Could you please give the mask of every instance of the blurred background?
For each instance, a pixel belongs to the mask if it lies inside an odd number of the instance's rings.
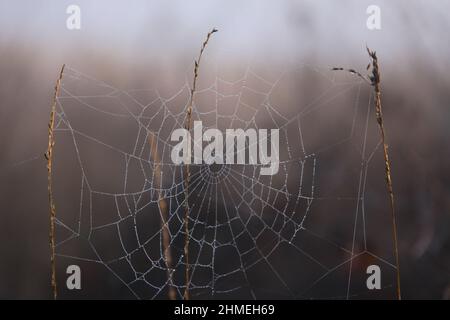
[[[450,111],[449,43],[446,38],[450,25],[448,1],[324,1],[142,1],[15,1],[1,0],[0,5],[0,213],[0,297],[6,299],[51,298],[48,229],[47,173],[43,156],[47,145],[47,125],[55,79],[63,63],[121,89],[157,88],[162,95],[170,96],[184,85],[191,72],[193,60],[206,33],[213,27],[219,29],[208,50],[202,77],[214,77],[217,68],[240,74],[250,64],[257,74],[276,74],[280,70],[292,70],[302,63],[314,66],[343,66],[364,70],[368,62],[366,45],[377,51],[381,64],[385,123],[391,155],[394,187],[396,195],[403,297],[407,299],[450,299],[450,197],[449,131]],[[388,214],[383,179],[382,153],[378,149],[368,182],[371,200],[366,203],[366,212],[373,212],[368,240],[376,253],[392,263],[393,257],[388,218],[375,219],[377,211]],[[93,275],[109,273],[99,266],[88,266],[87,277],[98,284],[79,295],[62,291],[62,298],[130,298],[118,284]],[[322,208],[319,221],[311,221],[311,230],[348,248],[350,218],[335,217]],[[289,81],[277,106],[288,113],[296,104],[297,95],[303,91],[311,94],[320,84],[300,72],[300,78]],[[300,298],[342,298],[342,281],[348,276],[343,273],[321,287],[317,293],[303,296],[301,284],[294,290]],[[72,3],[81,7],[81,30],[66,29],[67,7]],[[381,30],[369,30],[366,25],[368,5],[378,5],[381,10]],[[340,182],[342,177],[338,169],[326,166],[346,158],[337,152],[336,158],[327,158],[323,170]],[[319,135],[329,124],[318,121],[310,131],[309,141],[314,141],[313,131]],[[61,259],[58,269],[59,282],[63,285],[66,260]],[[394,289],[390,288],[381,295],[356,297],[395,298]],[[280,298],[269,290],[257,297]],[[321,250],[311,243],[306,246],[312,253]],[[342,104],[355,102],[355,96],[350,96]],[[387,284],[394,284],[391,273],[386,280]],[[345,119],[345,114],[333,113],[334,117]],[[264,281],[263,271],[255,281]],[[248,297],[243,293],[234,297]],[[297,270],[302,274],[301,263]]]

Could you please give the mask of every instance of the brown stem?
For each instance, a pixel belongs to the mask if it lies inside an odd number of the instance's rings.
[[[381,98],[380,75],[377,56],[375,51],[367,49],[372,61],[372,75],[370,78],[374,87],[375,97],[376,118],[380,130],[383,148],[385,166],[386,184],[389,196],[393,231],[394,253],[396,262],[397,282],[397,296],[398,300],[401,300],[400,271],[397,234],[396,218],[395,214],[394,197],[391,174],[391,169],[388,150],[388,146],[386,142],[386,136],[383,121]]]
[[[162,192],[160,190],[158,193],[158,204],[160,209],[161,215],[162,241],[164,256],[165,261],[167,269],[167,274],[169,286],[168,293],[168,298],[171,300],[176,300],[176,291],[173,285],[173,281],[172,256],[170,244],[170,233],[168,225],[169,215],[168,207],[166,199],[162,196]],[[151,154],[154,164],[154,177],[156,184],[161,188],[162,184],[162,180],[161,161],[158,154],[155,135],[150,132],[149,135],[149,142],[150,146]]]
[[[49,237],[51,253],[51,284],[53,292],[53,298],[56,299],[57,297],[56,266],[55,253],[55,229],[56,209],[53,196],[52,181],[52,172],[53,150],[55,143],[54,132],[54,128],[56,109],[57,99],[60,91],[61,83],[65,66],[64,64],[60,71],[59,76],[56,82],[52,103],[49,123],[48,126],[48,147],[46,152],[45,157],[47,161],[48,181],[48,193],[50,212],[50,226]]]
[[[401,300],[400,271],[399,256],[398,243],[397,230],[394,201],[394,196],[392,184],[391,171],[388,149],[388,146],[386,142],[386,136],[383,121],[381,99],[380,72],[376,52],[366,48],[371,59],[371,63],[367,67],[368,70],[372,65],[372,74],[365,77],[359,72],[353,69],[347,69],[339,67],[332,68],[333,71],[345,71],[353,74],[359,77],[374,87],[375,99],[376,119],[380,130],[383,148],[386,182],[387,190],[389,195],[392,224],[394,253],[396,262],[397,294],[398,300]]]
[[[189,239],[190,241],[189,232],[189,204],[188,200],[189,192],[190,172],[190,168],[189,163],[185,162],[184,190],[185,200],[184,204],[185,210],[184,224],[185,228],[185,237],[184,252],[186,268],[185,271],[185,284],[184,299],[189,300],[190,271],[189,260]],[[202,45],[197,59],[195,62],[193,74],[193,81],[192,86],[190,92],[190,97],[189,102],[187,106],[186,113],[186,118],[185,127],[190,133],[192,124],[192,109],[194,101],[194,97],[196,92],[196,87],[199,71],[201,59],[204,51],[209,41],[212,34],[218,31],[217,29],[213,28],[207,35],[205,40]],[[191,143],[189,140],[189,145]],[[189,157],[191,156],[189,153]]]

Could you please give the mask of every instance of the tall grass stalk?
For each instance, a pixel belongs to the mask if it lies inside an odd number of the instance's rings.
[[[166,199],[164,198],[162,191],[158,191],[158,205],[160,210],[161,216],[162,243],[163,249],[164,258],[166,265],[168,282],[169,286],[168,291],[168,298],[171,300],[176,300],[176,291],[173,285],[173,267],[171,247],[170,248],[171,237],[168,224],[169,218],[169,210]],[[158,153],[157,148],[157,143],[156,138],[154,133],[150,132],[148,138],[150,147],[151,155],[154,164],[153,173],[155,184],[153,185],[158,185],[161,190],[162,188],[162,179],[161,160]]]
[[[185,162],[184,189],[185,200],[184,203],[185,210],[184,223],[185,234],[184,255],[186,267],[185,268],[185,290],[183,296],[185,300],[189,300],[190,296],[189,294],[190,278],[189,251],[189,243],[190,239],[189,230],[189,194],[190,172],[190,168],[189,163]],[[203,53],[207,46],[212,35],[219,30],[213,28],[207,35],[202,45],[198,56],[194,63],[193,77],[192,86],[190,90],[190,98],[186,110],[185,128],[190,132],[192,125],[192,112],[196,90],[197,81],[199,76],[200,65]],[[191,156],[189,152],[189,157]],[[190,148],[187,149],[190,151]]]
[[[389,195],[392,224],[392,231],[395,260],[396,260],[397,296],[398,300],[401,300],[400,268],[398,246],[397,227],[395,211],[394,195],[391,174],[391,168],[385,130],[383,122],[382,106],[381,101],[381,86],[380,84],[381,80],[378,59],[375,51],[371,51],[368,47],[367,50],[371,59],[372,67],[372,75],[369,76],[374,88],[375,100],[376,118],[380,131],[383,148],[384,161],[385,165],[385,173],[387,190]]]
[[[347,69],[339,67],[331,68],[335,71],[345,71],[355,75],[363,79],[363,80],[374,88],[376,121],[378,125],[381,137],[381,143],[383,147],[383,151],[385,171],[386,186],[388,192],[392,225],[393,248],[396,264],[396,295],[398,300],[401,300],[401,289],[399,256],[398,243],[397,228],[394,196],[391,173],[391,166],[389,156],[388,145],[386,141],[386,133],[383,122],[383,118],[381,96],[381,77],[377,54],[368,48],[367,51],[371,60],[366,69],[371,69],[370,73],[366,76],[364,76],[359,72],[354,69]]]
[[[56,265],[55,254],[55,231],[56,209],[53,194],[52,174],[53,160],[53,151],[55,143],[54,132],[55,117],[56,111],[57,100],[60,90],[65,64],[61,68],[61,69],[55,85],[54,93],[52,101],[49,124],[48,125],[48,145],[45,157],[47,161],[48,181],[48,195],[50,211],[50,223],[49,238],[51,254],[50,260],[51,262],[51,285],[53,293],[53,298],[57,299]]]

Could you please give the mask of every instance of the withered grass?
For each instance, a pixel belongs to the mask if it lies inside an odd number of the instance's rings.
[[[190,209],[189,204],[190,167],[189,163],[185,163],[184,188],[185,201],[184,202],[185,211],[184,222],[185,235],[184,252],[184,257],[186,266],[185,269],[185,290],[183,296],[185,300],[189,300],[190,296],[189,294],[190,278],[189,251],[189,243],[190,239],[189,230],[189,213]],[[204,52],[212,35],[218,31],[217,29],[213,28],[207,35],[202,45],[198,56],[194,63],[193,77],[192,86],[190,90],[190,96],[186,111],[185,129],[190,133],[192,126],[192,112],[196,90],[197,82],[199,76],[200,64]]]
[[[168,298],[171,300],[176,300],[176,291],[173,285],[173,267],[171,247],[170,248],[171,237],[168,224],[169,222],[169,208],[166,200],[160,190],[158,193],[158,204],[161,214],[162,242],[164,258],[166,264],[167,270],[167,276],[169,285],[168,292]],[[153,173],[155,184],[153,185],[158,185],[161,190],[162,184],[162,179],[161,160],[158,153],[157,146],[157,142],[156,137],[154,133],[150,132],[148,138],[151,153],[151,157],[153,161],[154,165],[154,175]]]
[[[53,293],[53,298],[57,299],[56,265],[55,254],[55,231],[56,209],[53,194],[52,174],[53,162],[53,151],[55,144],[54,129],[57,100],[60,91],[65,65],[62,65],[61,69],[55,85],[54,93],[52,101],[49,124],[48,125],[48,145],[45,157],[47,161],[48,181],[48,195],[50,211],[50,223],[49,238],[51,254],[51,285]]]
[[[392,224],[393,249],[396,263],[396,291],[397,299],[401,301],[401,284],[398,242],[396,217],[395,210],[395,205],[390,163],[388,145],[386,141],[386,131],[384,126],[383,119],[381,96],[381,79],[378,58],[376,52],[367,48],[367,51],[371,60],[367,67],[367,70],[371,69],[368,75],[364,76],[359,72],[354,69],[347,69],[339,67],[331,68],[335,71],[345,71],[355,75],[363,79],[363,80],[374,88],[376,121],[378,125],[381,137],[381,143],[383,147],[383,151],[385,171],[386,187],[388,192],[391,218]]]

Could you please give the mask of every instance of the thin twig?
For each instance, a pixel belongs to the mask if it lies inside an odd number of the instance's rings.
[[[53,292],[53,298],[56,299],[57,297],[56,266],[55,253],[55,229],[56,209],[53,197],[52,180],[52,172],[53,150],[55,143],[54,132],[54,128],[56,109],[57,99],[60,91],[61,83],[65,66],[64,64],[60,71],[59,76],[56,82],[54,94],[52,102],[49,124],[48,125],[48,147],[46,152],[45,157],[47,161],[48,179],[48,192],[50,212],[50,228],[49,235],[51,254],[51,284]]]
[[[171,300],[176,300],[176,291],[173,285],[173,281],[172,256],[170,244],[171,238],[169,229],[168,224],[169,218],[169,214],[167,202],[163,196],[161,191],[158,191],[158,204],[160,209],[161,215],[162,241],[164,256],[165,261],[167,269],[167,274],[169,286],[168,293],[168,298]],[[161,161],[158,154],[155,136],[151,131],[148,138],[150,146],[151,154],[154,164],[154,177],[156,184],[154,185],[162,186],[162,180]]]
[[[374,87],[375,99],[375,104],[376,118],[380,131],[383,149],[385,168],[386,185],[389,196],[392,225],[392,233],[395,259],[396,261],[397,299],[401,300],[400,268],[397,231],[396,217],[395,213],[394,196],[391,174],[391,169],[388,150],[388,146],[386,142],[386,135],[383,122],[381,98],[380,72],[379,68],[378,59],[375,51],[371,51],[368,47],[367,51],[370,57],[371,61],[367,67],[368,71],[372,66],[371,74],[364,76],[359,72],[353,69],[347,69],[339,67],[332,68],[333,71],[346,71],[359,77],[369,84]]]
[[[372,74],[369,78],[374,86],[375,96],[376,119],[380,130],[383,147],[387,190],[389,195],[392,223],[392,227],[394,247],[394,252],[396,261],[397,281],[397,299],[401,301],[400,269],[398,247],[397,231],[395,211],[394,201],[394,197],[391,174],[391,169],[388,150],[388,146],[386,142],[386,136],[383,121],[381,99],[380,74],[377,55],[375,51],[371,51],[368,47],[367,49],[368,53],[372,61]]]
[[[188,200],[189,192],[190,172],[190,168],[189,163],[185,162],[185,176],[184,178],[185,186],[184,190],[185,200],[184,204],[185,208],[184,227],[185,225],[185,236],[184,253],[186,266],[185,273],[185,282],[186,280],[184,295],[184,300],[189,300],[190,271],[189,260],[189,204]],[[193,74],[193,81],[192,86],[190,92],[190,97],[189,102],[187,106],[186,113],[186,118],[185,127],[190,133],[192,124],[192,109],[194,102],[194,98],[196,91],[196,87],[199,71],[201,59],[204,51],[209,41],[212,34],[218,31],[217,29],[213,28],[207,35],[205,40],[202,45],[197,59],[195,62]]]

